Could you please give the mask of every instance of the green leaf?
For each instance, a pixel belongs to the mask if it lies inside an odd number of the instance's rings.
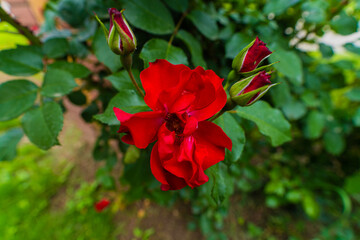
[[[341,13],[333,18],[330,23],[331,28],[336,32],[342,35],[348,35],[353,33],[357,31],[357,21],[355,17],[354,16],[350,16],[344,11],[341,12]]]
[[[311,23],[321,23],[325,21],[327,16],[327,9],[329,5],[327,1],[321,0],[317,0],[313,1],[307,1],[303,3],[302,8],[303,12],[305,12],[304,17],[305,21]]]
[[[50,97],[57,97],[65,95],[72,91],[77,85],[73,77],[69,72],[57,69],[52,68],[47,71],[45,75],[41,93],[45,96]]]
[[[32,46],[19,46],[15,49],[5,50],[0,52],[0,70],[10,75],[19,76],[29,76],[33,75],[37,73],[43,69],[43,65],[41,51],[38,47]]]
[[[69,99],[73,104],[81,106],[81,105],[85,105],[87,103],[87,99],[83,92],[80,90],[76,91],[71,92],[67,97],[69,98]]]
[[[360,55],[360,48],[356,46],[352,43],[348,43],[344,45],[345,49],[349,51],[355,53],[353,54],[357,54]]]
[[[81,26],[88,15],[88,14],[85,7],[86,7],[86,0],[75,0],[77,1],[71,0],[61,0],[58,5],[58,8],[57,13],[58,11],[60,17],[72,26],[77,27]]]
[[[111,51],[106,41],[106,39],[103,33],[102,29],[99,28],[96,33],[94,37],[92,47],[95,55],[101,63],[102,62],[106,66],[113,72],[115,72],[122,66],[120,60],[120,56],[117,55]]]
[[[360,125],[360,107],[359,107],[356,112],[354,116],[353,117],[353,121],[355,126],[359,127]]]
[[[74,39],[73,39],[68,43],[70,44],[69,49],[69,54],[83,59],[87,57],[87,56],[90,52],[85,44]]]
[[[167,57],[166,55],[168,44],[165,40],[159,39],[152,39],[145,43],[145,44],[141,51],[140,56],[140,58],[144,60],[145,66],[145,67],[149,66],[148,64],[149,62],[153,62],[157,59],[166,59],[173,64],[183,64],[188,65],[188,62],[187,57],[181,48],[176,47],[172,46],[170,48]]]
[[[346,97],[350,100],[356,102],[360,102],[360,87],[357,87],[352,89],[346,93]]]
[[[270,93],[275,106],[277,108],[285,106],[288,102],[292,100],[292,98],[289,85],[284,79],[279,79],[278,81],[280,84],[276,86],[277,87],[271,89]]]
[[[33,106],[34,102],[36,99],[38,87],[33,83],[27,80],[13,80],[0,84],[0,121],[6,121],[17,117]]]
[[[278,109],[274,109],[267,103],[263,101],[259,101],[254,104],[248,107],[238,108],[237,112],[240,116],[244,118],[252,121],[256,123],[258,127],[260,132],[271,139],[272,146],[278,146],[286,142],[291,140],[290,124],[289,123]]]
[[[123,162],[126,164],[130,164],[135,163],[140,156],[140,150],[136,147],[134,145],[130,145],[126,151],[125,155],[124,156]]]
[[[131,89],[134,87],[129,76],[127,71],[126,70],[122,70],[105,78],[111,82],[113,86],[116,90],[121,91],[124,89]],[[133,69],[132,71],[135,78],[139,83],[139,72],[137,69]]]
[[[318,217],[320,213],[320,208],[318,204],[315,200],[313,195],[309,193],[307,193],[304,197],[302,203],[303,207],[305,211],[308,216],[314,219]]]
[[[188,5],[188,0],[168,0],[164,2],[169,6],[169,7],[175,11],[180,12],[185,12],[187,10],[189,3]]]
[[[315,139],[320,137],[324,129],[325,125],[325,117],[323,114],[316,110],[314,110],[310,112],[306,119],[305,136],[311,139]]]
[[[263,11],[266,14],[274,13],[276,15],[280,15],[283,13],[292,6],[301,1],[299,0],[272,0],[270,1],[266,1],[266,3]]]
[[[3,161],[8,161],[14,159],[16,155],[16,147],[18,143],[21,139],[23,135],[22,129],[18,128],[14,128],[1,135],[0,136],[0,162]]]
[[[240,125],[233,116],[229,113],[225,113],[214,122],[215,123],[221,127],[227,135],[232,141],[233,147],[231,153],[227,148],[226,151],[226,156],[225,158],[231,162],[236,162],[240,157],[243,151],[245,143],[246,140],[244,131]]]
[[[287,102],[286,102],[282,109],[286,117],[290,120],[297,120],[301,118],[305,115],[307,110],[305,105],[300,101],[299,101],[292,98]]]
[[[342,153],[344,151],[346,143],[345,144],[345,140],[341,134],[328,131],[324,135],[324,142],[326,151],[334,155],[338,155]]]
[[[155,34],[168,34],[172,33],[175,27],[171,14],[168,9],[164,6],[162,2],[158,0],[150,0],[152,1],[144,0],[125,0],[123,4],[123,8],[125,9],[124,14],[126,18],[130,23],[136,27],[148,32]]]
[[[60,58],[66,56],[69,51],[69,44],[66,38],[54,38],[47,40],[43,45],[43,50],[45,55],[49,58]]]
[[[345,189],[348,193],[352,194],[356,194],[360,193],[360,172],[357,172],[357,173],[353,175],[346,178],[345,183]]]
[[[234,192],[234,185],[233,178],[230,177],[227,171],[225,164],[221,163],[219,163],[213,166],[208,169],[211,175],[213,184],[211,191],[211,196],[217,205],[219,205]]]
[[[294,52],[280,49],[272,53],[270,56],[270,62],[274,62],[279,61],[278,63],[273,66],[278,70],[278,71],[284,75],[289,78],[289,79],[294,85],[298,86],[302,84],[303,82],[303,76],[302,63],[300,57]]]
[[[180,30],[176,36],[177,37],[183,41],[187,46],[191,54],[191,57],[192,63],[195,67],[200,66],[201,66],[204,68],[206,68],[206,63],[203,57],[202,48],[202,47],[199,41],[189,33],[183,30]]]
[[[320,51],[323,57],[326,58],[331,58],[334,54],[332,47],[324,44],[322,43],[319,44],[320,50]]]
[[[48,70],[55,69],[63,70],[68,72],[75,78],[84,78],[91,74],[91,71],[86,67],[81,64],[73,62],[60,61],[56,61],[55,63],[48,65]]]
[[[243,33],[237,33],[233,35],[230,40],[226,43],[225,48],[226,55],[224,55],[228,58],[235,58],[240,51],[253,41],[253,38],[247,34]]]
[[[215,18],[203,11],[198,10],[194,10],[190,12],[190,13],[187,17],[192,21],[195,26],[203,35],[212,40],[216,40],[218,38],[219,30]]]
[[[130,113],[135,113],[144,111],[148,111],[149,109],[140,96],[138,96],[135,90],[123,89],[116,95],[111,99],[104,113],[100,114],[94,116],[95,119],[105,124],[112,125],[118,125],[120,124],[115,115],[113,111],[114,106],[115,107],[119,108],[124,111]]]
[[[47,102],[42,106],[31,110],[26,113],[22,119],[22,125],[25,133],[32,143],[36,145],[40,148],[46,150],[50,148],[55,145],[59,144],[57,139],[58,135],[62,128],[63,124],[63,114],[60,105],[55,102]]]

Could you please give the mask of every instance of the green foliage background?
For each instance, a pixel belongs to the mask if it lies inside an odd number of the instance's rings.
[[[298,219],[309,221],[321,227],[310,236],[315,239],[355,239],[359,236],[360,166],[360,151],[358,145],[360,138],[360,48],[352,43],[344,44],[342,53],[334,52],[332,47],[318,41],[326,32],[333,31],[342,35],[348,35],[357,31],[360,14],[360,1],[334,0],[281,0],[259,1],[245,0],[231,1],[217,0],[211,1],[189,0],[104,0],[56,0],[48,2],[44,14],[46,20],[40,31],[41,45],[24,45],[0,51],[0,71],[19,78],[0,84],[0,122],[20,117],[22,127],[3,131],[0,137],[0,161],[10,160],[16,156],[16,146],[24,134],[38,147],[46,150],[59,143],[57,137],[62,128],[65,108],[62,102],[64,97],[83,108],[82,116],[86,122],[100,126],[101,132],[93,151],[94,161],[105,161],[106,165],[98,171],[97,177],[103,189],[116,192],[116,180],[110,174],[117,160],[115,152],[108,142],[114,138],[124,155],[120,184],[129,186],[124,196],[127,203],[146,198],[170,206],[177,201],[190,202],[193,214],[199,219],[188,226],[198,226],[208,239],[227,239],[227,227],[224,223],[239,195],[246,207],[246,199],[259,198],[259,207],[264,207],[279,217],[269,217],[269,223],[282,228],[280,232],[264,230],[250,223],[247,226],[252,239],[305,239],[302,230],[292,231],[289,226]],[[216,121],[233,140],[234,150],[226,154],[226,160],[206,171],[211,181],[196,189],[186,188],[177,192],[160,192],[158,183],[151,174],[149,166],[150,147],[144,152],[121,142],[117,133],[118,123],[112,111],[113,105],[131,113],[149,109],[134,90],[126,73],[122,68],[119,57],[110,51],[103,35],[93,16],[94,11],[103,21],[108,21],[108,7],[125,8],[125,15],[133,29],[138,41],[138,48],[134,55],[134,74],[138,81],[140,72],[156,59],[165,58],[174,64],[185,64],[192,67],[201,66],[214,71],[225,79],[231,68],[231,62],[238,52],[258,35],[274,53],[269,58],[269,62],[275,62],[272,81],[282,83],[270,90],[263,100],[249,107],[237,108]],[[43,72],[43,80],[38,84],[33,83],[26,77]],[[70,26],[60,30],[58,22],[65,22]],[[97,91],[96,99],[85,94],[90,91]],[[313,50],[309,50],[306,44],[311,44]],[[92,58],[92,64],[84,64]],[[240,226],[242,221],[240,215],[238,219]],[[168,44],[172,35],[174,40]]]

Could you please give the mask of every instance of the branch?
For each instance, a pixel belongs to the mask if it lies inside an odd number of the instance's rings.
[[[7,22],[18,30],[18,32],[24,36],[29,40],[31,44],[36,45],[41,45],[41,42],[39,38],[33,34],[31,30],[26,27],[22,25],[16,20],[11,17],[1,6],[0,9],[0,17],[1,21],[3,21]]]

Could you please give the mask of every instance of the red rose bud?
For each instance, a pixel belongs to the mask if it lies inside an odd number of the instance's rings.
[[[96,203],[95,204],[94,206],[96,211],[98,212],[102,212],[110,203],[110,201],[108,199],[104,198],[103,199]]]
[[[266,71],[262,71],[254,75],[243,79],[236,83],[231,87],[230,92],[231,100],[241,106],[248,106],[254,103],[262,97],[269,89],[278,84],[272,84],[270,80],[271,75],[265,72]]]
[[[261,62],[269,56],[272,52],[267,48],[265,43],[261,41],[257,36],[256,39],[252,42],[239,53],[234,59],[232,65],[233,69],[238,73],[249,73],[249,74],[258,72],[272,65],[272,64],[256,69]]]
[[[123,10],[119,11],[114,8],[111,8],[108,10],[110,18],[110,27],[109,31],[96,15],[95,16],[103,30],[109,46],[112,51],[116,54],[121,55],[128,55],[134,52],[137,44],[136,39],[123,14],[122,15]]]

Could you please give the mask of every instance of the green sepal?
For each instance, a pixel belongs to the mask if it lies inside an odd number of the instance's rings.
[[[231,97],[235,97],[239,95],[249,84],[253,78],[257,76],[258,75],[254,75],[241,80],[237,82],[230,88],[230,92],[229,92]]]
[[[120,54],[123,55],[128,55],[134,52],[136,49],[137,42],[135,36],[132,31],[132,30],[129,26],[123,14],[121,16],[125,24],[133,37],[133,40],[129,37],[114,19],[114,14],[113,17],[113,23],[116,29],[116,31],[120,38],[122,43],[122,47],[123,49]],[[123,11],[124,10],[120,11],[123,12]]]
[[[249,106],[256,102],[257,101],[272,87],[279,84],[280,83],[275,83],[273,84],[264,86],[255,90],[248,92],[249,93],[238,95],[240,96],[231,97],[231,100],[237,104],[241,106]],[[255,99],[250,102],[249,102],[258,92],[259,94]]]
[[[246,55],[248,50],[254,43],[256,39],[254,39],[251,43],[241,50],[234,59],[232,63],[232,68],[238,73],[239,73],[243,63],[243,61]]]
[[[106,27],[98,17],[95,13],[95,17],[98,22],[103,30],[105,36],[108,43],[109,31]]]
[[[243,72],[239,73],[241,76],[246,77],[250,76],[264,70],[266,71],[270,71],[270,67],[275,64],[279,62],[278,60],[277,62],[276,62],[266,65],[259,67],[251,71],[247,72]]]

